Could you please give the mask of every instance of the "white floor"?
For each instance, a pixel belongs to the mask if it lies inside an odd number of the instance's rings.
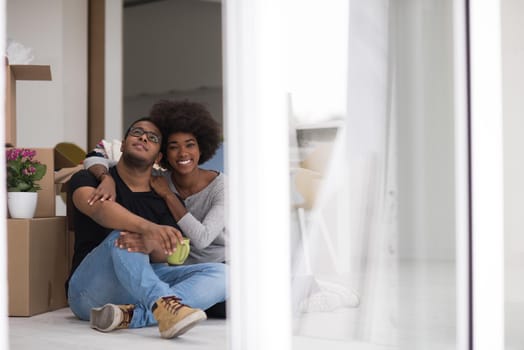
[[[361,350],[409,350],[430,349],[441,350],[456,349],[455,286],[454,269],[453,264],[409,265],[400,264],[399,292],[397,296],[391,295],[387,301],[398,305],[398,311],[391,320],[386,313],[379,313],[376,320],[370,323],[366,316],[366,311],[371,307],[377,307],[376,303],[369,306],[369,298],[364,294],[361,299],[362,303],[359,308],[343,308],[327,313],[307,313],[294,323],[293,350],[323,349],[328,350],[356,349]],[[179,338],[168,340],[160,338],[156,327],[117,331],[110,333],[102,333],[91,329],[87,322],[76,319],[67,307],[56,311],[30,317],[9,317],[9,333],[10,349],[69,350],[123,348],[127,350],[142,349],[150,347],[156,350],[172,348],[187,350],[228,350],[228,324],[226,320],[209,319],[203,322]],[[521,329],[524,321],[524,286],[515,276],[520,275],[522,268],[508,273],[509,281],[506,293],[506,350],[524,350],[524,333]],[[396,340],[388,344],[382,341],[381,331],[384,330],[384,320],[388,321],[389,328],[394,330]],[[362,336],[360,328],[362,324],[371,324],[372,337]]]
[[[512,262],[506,262],[505,271],[505,336],[506,340],[505,345],[505,350],[524,350],[524,334],[523,330],[524,320],[524,281],[522,277],[522,273],[524,270],[524,261]]]
[[[201,323],[180,337],[168,340],[160,338],[157,327],[127,330],[120,330],[109,333],[101,333],[90,328],[88,322],[78,320],[67,307],[59,310],[30,317],[9,317],[9,333],[10,349],[17,350],[33,349],[46,350],[72,349],[77,350],[87,349],[92,350],[105,349],[112,349],[141,350],[150,348],[157,350],[174,348],[188,350],[227,350],[227,341],[226,320],[209,319]]]
[[[454,290],[453,267],[449,265],[442,266],[439,264],[421,272],[420,267],[402,266],[399,282],[403,285],[398,296],[387,295],[387,300],[375,300],[369,294],[361,296],[361,305],[357,308],[342,308],[329,312],[316,312],[302,314],[294,323],[293,350],[331,349],[388,350],[397,349],[400,341],[402,350],[418,350],[423,346],[428,349],[454,349]],[[32,349],[47,350],[76,349],[105,349],[123,346],[128,350],[141,349],[151,346],[161,349],[175,346],[179,349],[190,350],[228,350],[228,323],[224,320],[208,319],[177,339],[167,340],[160,338],[156,327],[102,333],[91,329],[87,322],[76,319],[69,308],[59,310],[27,318],[9,318],[10,342],[12,350]],[[402,305],[399,320],[389,321],[393,315],[389,307],[390,303]],[[430,278],[414,281],[418,275]],[[399,336],[391,337],[391,329]]]
[[[76,319],[68,308],[30,317],[9,317],[9,329],[10,350],[31,350],[35,349],[44,350],[84,350],[112,349],[141,350],[149,348],[157,350],[166,349],[201,350],[228,350],[227,333],[227,321],[223,320],[209,319],[203,322],[179,338],[168,340],[159,337],[157,327],[150,327],[141,329],[121,330],[109,333],[102,333],[91,329],[87,322]],[[327,333],[320,336],[293,336],[293,348],[303,350],[321,349],[338,350],[348,349],[348,345],[358,350],[386,350],[392,348],[355,342],[345,339],[326,339]],[[343,320],[349,309],[333,313],[316,314],[316,316],[323,316],[319,320],[324,321],[332,315],[331,322],[335,319]],[[314,318],[315,314],[309,314],[308,319]]]

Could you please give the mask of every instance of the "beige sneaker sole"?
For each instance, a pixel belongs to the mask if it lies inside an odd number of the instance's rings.
[[[205,312],[201,310],[197,310],[175,324],[170,328],[160,332],[162,338],[170,339],[171,338],[177,337],[185,333],[192,328],[199,322],[207,319]]]
[[[118,306],[111,304],[107,304],[103,306],[98,308],[92,308],[90,314],[90,324],[91,328],[98,330],[102,332],[110,332],[118,327],[122,320],[122,312]]]

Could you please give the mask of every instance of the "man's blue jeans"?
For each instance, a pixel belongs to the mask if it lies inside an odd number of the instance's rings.
[[[148,255],[140,253],[132,253],[114,246],[120,231],[113,231],[103,242],[89,253],[75,271],[69,282],[68,299],[70,308],[77,317],[84,320],[89,320],[91,308],[102,306],[107,303],[118,304],[134,304],[135,306],[130,328],[137,328],[157,324],[150,309],[158,298],[165,296],[175,296],[181,299],[182,303],[191,307],[205,310],[217,303],[226,300],[226,264],[218,263],[210,263],[176,266],[170,266],[164,263],[156,264],[150,263]]]

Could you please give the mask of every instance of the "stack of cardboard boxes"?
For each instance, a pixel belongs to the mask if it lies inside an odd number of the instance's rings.
[[[7,219],[8,281],[9,316],[30,316],[68,306],[65,292],[65,283],[70,270],[72,238],[67,229],[66,216],[56,216],[55,167],[54,148],[31,148],[36,150],[36,159],[47,165],[47,172],[43,179],[39,182],[42,188],[38,193],[38,202],[34,219]],[[6,60],[6,144],[24,149],[24,145],[16,145],[16,80],[51,80],[51,71],[49,66],[25,65],[9,65]]]

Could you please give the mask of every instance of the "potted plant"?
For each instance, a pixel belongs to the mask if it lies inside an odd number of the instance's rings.
[[[8,148],[6,151],[6,167],[7,189],[7,204],[11,218],[32,218],[34,215],[38,198],[37,193],[41,188],[37,181],[41,180],[45,174],[47,169],[46,165],[41,163],[35,159],[36,151],[24,148]]]

